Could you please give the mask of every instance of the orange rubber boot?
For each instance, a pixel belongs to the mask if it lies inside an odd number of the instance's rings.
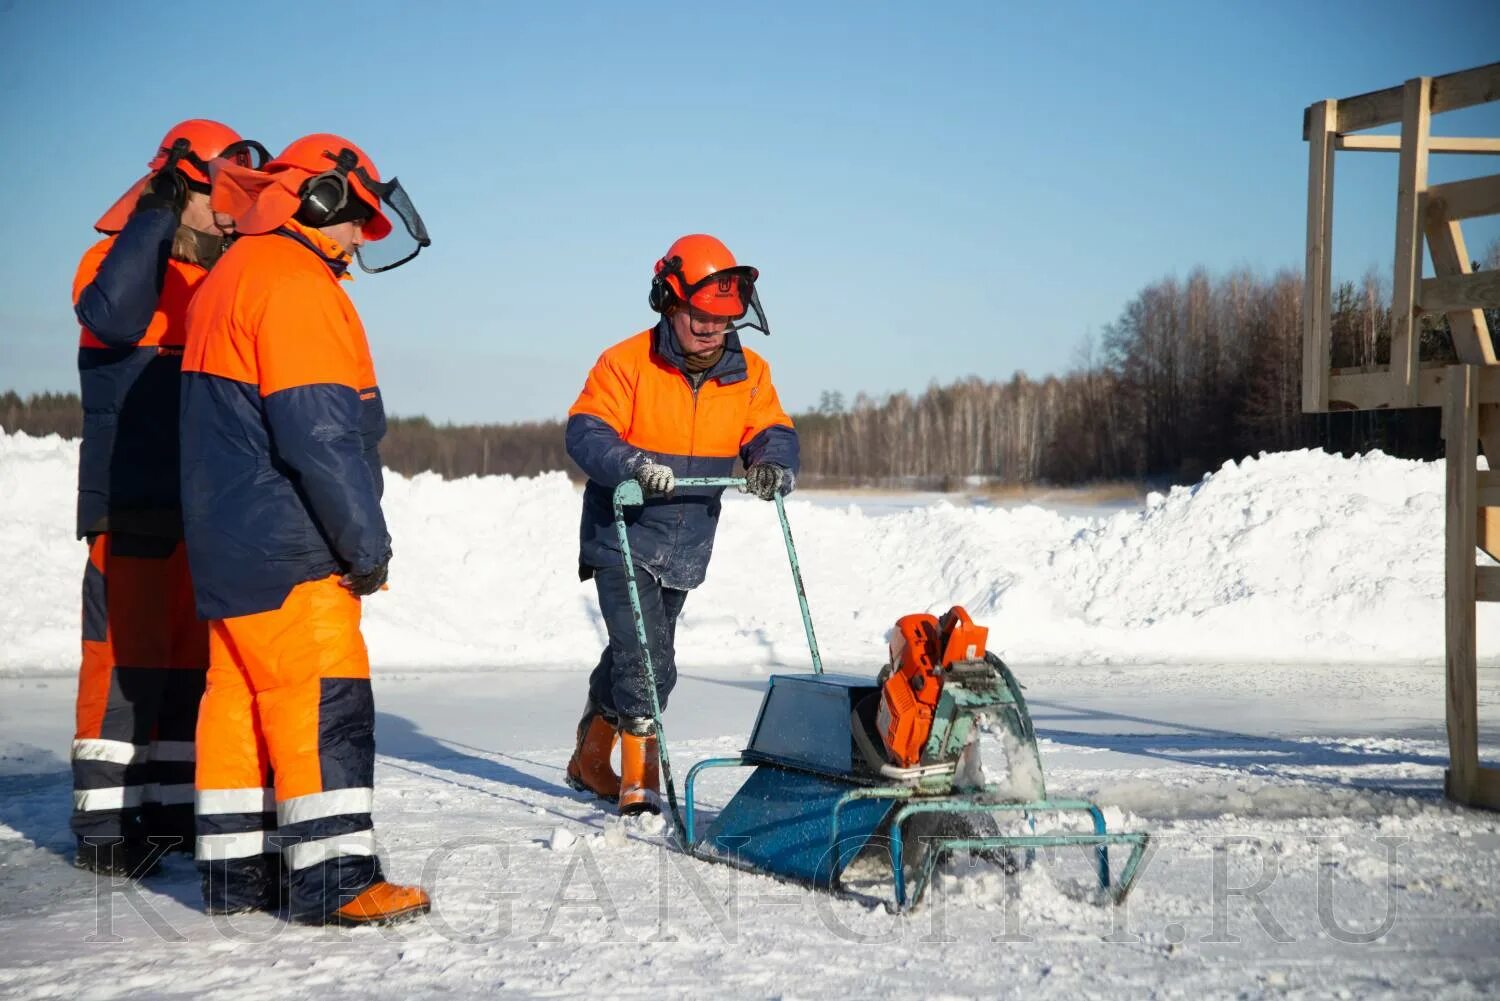
[[[371,885],[358,896],[328,916],[327,923],[345,925],[384,924],[427,913],[430,909],[431,903],[429,895],[419,887],[405,886],[382,881]]]
[[[618,737],[617,731],[602,714],[590,707],[579,724],[575,751],[567,766],[566,776],[568,785],[580,791],[589,792],[609,801],[616,801],[620,794],[620,779],[611,766],[610,757]]]
[[[621,734],[621,780],[619,802],[619,814],[626,816],[648,812],[660,814],[659,763],[657,739],[655,735],[641,736],[622,729]]]

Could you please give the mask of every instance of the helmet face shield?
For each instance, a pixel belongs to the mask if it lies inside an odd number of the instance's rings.
[[[770,336],[769,326],[759,300],[758,293],[752,285],[750,289],[748,307],[746,313],[732,325],[736,331],[744,329],[752,329],[760,331],[763,335]]]
[[[431,241],[425,226],[410,197],[395,177],[387,182],[376,181],[361,167],[357,166],[351,171],[357,180],[357,196],[374,195],[380,203],[376,208],[389,219],[399,219],[401,226],[391,225],[389,233],[368,241],[356,249],[356,257],[362,270],[372,274],[394,269],[416,257]]]
[[[727,322],[729,330],[754,329],[770,334],[755,288],[758,272],[754,267],[736,266],[718,271],[692,284],[683,283],[683,303],[696,325]]]

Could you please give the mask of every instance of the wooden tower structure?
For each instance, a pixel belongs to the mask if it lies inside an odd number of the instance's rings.
[[[1477,548],[1500,555],[1500,365],[1483,310],[1500,306],[1500,270],[1472,271],[1460,223],[1466,219],[1500,214],[1500,173],[1444,184],[1427,183],[1431,154],[1500,155],[1500,137],[1451,137],[1431,134],[1433,115],[1500,100],[1500,62],[1437,77],[1420,77],[1384,90],[1311,104],[1304,115],[1304,138],[1309,144],[1308,216],[1303,311],[1303,411],[1442,406],[1446,459],[1445,575],[1446,717],[1450,761],[1445,780],[1445,795],[1460,803],[1500,810],[1500,768],[1481,766],[1478,755],[1476,601],[1500,601],[1500,567],[1476,566]],[[1331,248],[1335,152],[1373,151],[1399,154],[1390,365],[1342,371],[1331,369]],[[1424,365],[1418,355],[1422,314],[1446,314],[1459,365]],[[1400,135],[1360,135],[1365,130],[1398,123]],[[1435,276],[1423,278],[1423,243],[1431,255]],[[1480,445],[1489,461],[1488,472],[1476,468]]]

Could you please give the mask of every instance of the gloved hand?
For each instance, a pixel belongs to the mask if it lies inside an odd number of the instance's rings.
[[[746,482],[742,490],[764,500],[770,501],[781,491],[783,484],[788,482],[791,473],[786,468],[770,463],[757,463],[749,468],[746,475]]]
[[[671,468],[666,465],[647,460],[635,468],[634,477],[641,487],[645,496],[663,496],[671,494],[675,486],[675,476]]]
[[[156,172],[148,181],[136,204],[136,211],[167,208],[179,215],[184,209],[189,191],[186,180],[174,166],[164,168]]]
[[[386,582],[388,578],[389,556],[371,569],[362,573],[347,572],[340,580],[341,585],[357,596],[361,597],[371,595],[382,587]]]

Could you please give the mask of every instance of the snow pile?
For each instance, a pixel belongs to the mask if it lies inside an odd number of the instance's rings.
[[[880,515],[793,500],[788,504],[824,658],[833,664],[877,666],[887,631],[898,615],[962,603],[991,630],[991,646],[1019,663],[1152,662],[1441,661],[1443,480],[1440,466],[1375,455],[1346,459],[1303,450],[1230,463],[1194,486],[1151,496],[1145,508],[1096,517],[1066,516],[1035,506],[1007,510],[940,505]],[[590,666],[604,638],[591,587],[575,575],[579,491],[561,474],[443,481],[432,474],[408,478],[388,473],[385,507],[396,544],[390,591],[367,601],[366,634],[375,663],[388,667]],[[77,443],[0,433],[0,672],[70,671],[75,667],[83,545],[72,538]],[[689,600],[678,631],[680,666],[806,664],[801,624],[772,505],[730,495],[708,581]],[[1481,607],[1479,650],[1500,649],[1500,617]]]

